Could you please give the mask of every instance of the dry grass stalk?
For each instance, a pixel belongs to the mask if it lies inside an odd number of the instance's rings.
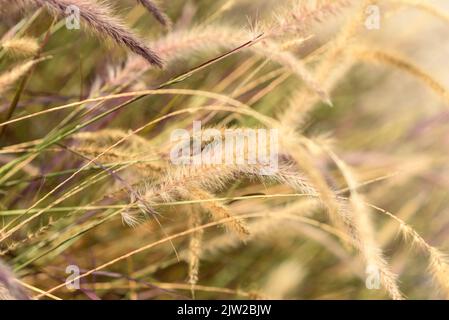
[[[437,249],[426,242],[415,230],[400,219],[385,211],[367,203],[357,190],[364,184],[358,184],[354,174],[344,161],[339,158],[326,147],[318,148],[317,145],[328,143],[321,141],[315,145],[314,141],[303,136],[300,131],[311,132],[322,129],[321,125],[307,127],[303,126],[305,118],[320,100],[331,105],[330,93],[336,86],[341,78],[357,60],[382,63],[408,73],[424,83],[448,102],[448,94],[446,88],[431,75],[399,55],[379,49],[353,46],[352,41],[356,40],[356,36],[365,14],[364,10],[366,5],[374,3],[374,0],[359,1],[356,14],[351,17],[333,40],[322,46],[321,37],[317,32],[316,40],[299,49],[305,58],[301,59],[292,52],[287,51],[288,47],[302,42],[313,32],[309,29],[315,20],[319,22],[336,13],[339,9],[356,1],[343,0],[291,1],[296,5],[280,13],[275,22],[266,24],[262,23],[252,31],[247,31],[240,28],[223,25],[207,26],[205,22],[199,27],[189,29],[183,28],[190,23],[178,23],[179,29],[163,37],[152,46],[158,54],[157,56],[150,50],[119,21],[108,7],[99,2],[84,0],[20,0],[13,3],[32,4],[47,8],[60,17],[66,15],[65,10],[70,4],[81,5],[81,17],[90,30],[129,48],[140,55],[130,57],[124,68],[113,69],[105,83],[98,82],[92,87],[91,96],[104,96],[99,100],[92,99],[43,110],[14,119],[11,123],[27,120],[33,122],[37,116],[82,105],[88,112],[74,118],[73,124],[77,129],[101,112],[100,107],[108,107],[139,94],[150,95],[153,102],[167,105],[157,116],[145,110],[144,115],[152,118],[149,123],[129,133],[119,130],[107,130],[88,132],[66,136],[65,132],[71,132],[72,123],[66,123],[49,132],[49,136],[26,143],[18,143],[14,146],[0,150],[3,154],[13,153],[6,156],[0,156],[0,162],[6,163],[0,169],[1,188],[12,186],[14,191],[1,198],[6,200],[0,214],[6,222],[0,237],[4,240],[10,238],[9,243],[4,241],[2,254],[14,249],[14,263],[31,260],[37,263],[25,266],[24,274],[28,274],[45,264],[44,259],[60,259],[52,251],[58,249],[58,241],[79,232],[83,233],[87,230],[94,233],[93,224],[100,221],[81,221],[72,228],[76,212],[104,210],[104,217],[111,212],[116,216],[126,209],[132,208],[131,212],[121,214],[124,221],[133,226],[141,221],[136,214],[138,208],[146,214],[151,213],[158,223],[156,208],[160,206],[172,209],[183,204],[188,210],[188,218],[169,225],[164,225],[162,240],[159,232],[144,235],[153,241],[146,245],[136,244],[136,239],[127,235],[143,235],[142,228],[131,230],[111,229],[122,226],[116,221],[106,226],[107,237],[114,235],[117,242],[94,244],[109,250],[95,250],[103,261],[99,266],[83,274],[80,278],[93,274],[110,266],[156,246],[186,236],[190,237],[190,241],[182,256],[188,263],[188,283],[183,285],[167,284],[166,287],[191,290],[193,296],[195,290],[199,290],[198,281],[201,256],[213,252],[216,257],[223,256],[220,251],[242,245],[242,239],[281,245],[286,249],[290,249],[291,242],[285,241],[295,230],[294,238],[298,232],[310,239],[315,240],[342,260],[341,264],[332,266],[332,270],[345,272],[346,263],[349,259],[352,267],[357,261],[351,257],[353,250],[344,251],[344,245],[349,245],[358,250],[368,266],[374,266],[380,273],[381,285],[393,299],[403,299],[397,280],[382,253],[381,247],[377,242],[375,228],[370,216],[370,208],[374,208],[386,214],[399,223],[402,234],[425,253],[429,256],[429,273],[445,294],[449,297],[449,268],[445,255]],[[255,164],[227,164],[209,165],[203,164],[172,166],[169,161],[169,151],[174,146],[167,142],[170,131],[175,128],[186,128],[190,123],[193,112],[201,112],[201,119],[222,131],[227,129],[223,127],[233,121],[251,126],[254,120],[260,121],[267,127],[280,129],[281,146],[279,170],[270,176],[263,174],[265,167]],[[263,57],[265,61],[252,57],[245,62],[235,59],[213,59],[201,66],[208,69],[213,65],[219,71],[212,77],[179,77],[169,85],[176,83],[182,85],[203,85],[217,92],[234,92],[226,96],[198,90],[176,89],[149,90],[113,96],[104,97],[109,91],[119,92],[130,88],[134,81],[140,81],[138,85],[147,87],[146,80],[142,76],[143,72],[151,69],[152,65],[147,63],[148,60],[157,66],[163,58],[169,65],[178,59],[186,60],[189,66],[196,63],[191,57],[197,53],[219,54],[223,52],[235,53],[234,49],[243,43],[251,44],[242,48]],[[356,143],[355,149],[370,140],[368,147],[383,142],[376,139],[369,139],[379,130],[372,130],[362,122],[372,120],[371,110],[358,110],[353,114],[346,114],[341,117],[332,115],[328,120],[336,122],[334,126],[326,121],[322,126],[335,128],[335,140],[349,153],[344,155],[360,164],[360,172],[370,179],[380,172],[384,176],[385,172],[397,167],[398,158],[394,160],[363,150],[358,150],[356,155],[352,154],[352,143]],[[402,186],[396,181],[392,184],[399,189],[410,186],[411,198],[416,194],[414,187],[432,200],[432,209],[439,207],[445,198],[436,192],[436,187],[429,191],[417,184],[410,183],[410,171],[421,173],[420,178],[435,185],[441,183],[446,186],[446,159],[443,148],[435,149],[426,144],[426,159],[431,159],[426,165],[422,164],[419,169],[408,169],[401,179]],[[48,164],[43,175],[39,164],[47,164],[41,158],[52,152],[61,150],[52,146],[39,149],[50,139],[62,136],[68,138],[73,144],[71,151],[90,161],[61,183],[56,178],[56,188],[52,179],[66,174],[68,168],[72,169],[72,157],[67,157],[59,167]],[[85,193],[80,192],[102,181],[86,169],[92,164],[100,166],[104,162],[119,166],[132,176],[124,179],[125,187],[111,194],[103,189],[112,189],[106,182],[99,188],[90,189]],[[19,36],[27,33],[31,25],[38,24],[39,12],[13,27],[4,39],[12,39],[4,41],[1,56],[5,53],[14,52],[25,54],[33,54],[35,47]],[[284,274],[289,272],[298,273],[293,262],[277,272],[274,266],[269,264],[269,271],[275,270],[272,283],[268,286],[270,293],[284,297],[292,284]],[[395,127],[394,135],[402,137],[401,144],[393,143],[379,153],[388,152],[396,147],[407,154],[401,161],[411,155],[415,156],[414,151],[422,151],[421,139],[423,135],[417,134],[419,142],[410,142],[405,140],[404,127],[402,123]],[[285,103],[285,95],[289,93],[290,80],[281,86],[279,80],[292,72],[306,84],[295,90],[289,106],[278,122],[264,113],[278,117],[276,108]],[[435,124],[447,119],[448,114],[443,114],[441,118],[437,115],[428,121],[416,125],[412,131],[425,131],[428,136],[440,138],[447,132]],[[445,21],[449,21],[448,15],[422,1],[404,0],[389,1],[411,5]],[[169,19],[152,0],[137,0],[164,25],[169,25]],[[13,70],[0,76],[0,92],[28,71]],[[3,280],[5,272],[0,263],[0,297],[14,298],[11,289],[11,283]],[[213,232],[207,233],[212,241],[202,244],[203,229],[221,225],[232,231],[214,236]],[[36,97],[32,94],[36,88],[32,87],[24,91],[28,99],[17,99],[26,109],[28,102],[41,106],[42,96]],[[339,95],[338,104],[361,100],[369,104],[365,95],[359,96],[358,92],[347,93],[344,89],[346,95]],[[383,188],[374,189],[373,185],[373,192],[370,197],[377,197],[387,206],[395,203]],[[158,261],[151,267],[156,268],[171,262],[159,257],[167,252],[165,247],[153,257],[148,253],[149,260]],[[30,223],[38,217],[44,218],[53,229],[47,232],[47,225],[35,231],[28,232],[27,228],[36,230],[36,224]],[[379,108],[375,113],[376,119],[389,121],[397,115]],[[438,222],[442,227],[437,226],[433,241],[438,241],[447,223],[441,213]],[[41,189],[46,193],[43,197],[33,189],[36,179],[46,178]],[[75,79],[67,75],[67,91],[78,93]],[[285,207],[286,199],[291,197],[300,198],[307,196],[307,200]],[[136,264],[144,265],[144,270],[135,270],[140,274],[137,278],[154,274],[137,258]],[[52,215],[60,210],[69,214],[59,219],[57,224],[53,224]],[[79,180],[73,188],[64,190],[62,186],[76,176]],[[135,118],[130,119],[115,117],[118,123],[111,121],[111,126],[124,123],[134,123]],[[93,243],[88,239],[76,247],[66,247],[75,250],[85,249]],[[339,185],[342,175],[349,188],[336,191],[333,186]],[[159,159],[156,165],[133,162],[139,160],[148,160],[154,156]],[[207,211],[214,222],[202,225],[202,215]],[[176,98],[188,94],[189,98],[182,101],[195,106],[180,106]],[[268,61],[278,63],[281,67],[274,71],[267,71]],[[225,1],[219,12],[233,6],[237,1]],[[318,221],[304,215],[312,211],[321,214]],[[329,215],[330,223],[322,222],[322,206]],[[124,205],[120,202],[127,194],[131,194],[131,204]],[[134,285],[135,281],[130,281],[123,289],[136,289],[140,287]],[[329,294],[345,295],[337,291],[326,293],[319,292],[318,297],[325,297]],[[146,132],[152,138],[147,140],[134,134]],[[149,180],[141,192],[133,192],[136,187]],[[192,69],[188,75],[197,74],[204,70],[200,67]],[[103,285],[111,290],[120,288],[111,282]],[[0,0],[0,13],[5,7],[10,1]],[[101,61],[102,57],[92,56],[88,63]],[[255,198],[264,200],[257,203],[242,201]],[[204,101],[224,104],[222,105],[202,105]],[[87,206],[80,205],[86,200],[91,201],[92,197],[96,199]],[[295,194],[280,194],[289,189],[296,190]],[[66,200],[76,206],[62,208]],[[11,130],[7,136],[22,138]],[[173,232],[188,225],[187,229],[169,236]],[[365,289],[361,287],[354,294],[365,294]],[[60,95],[55,94],[44,99],[59,99]],[[344,192],[350,192],[350,198],[339,197]],[[363,271],[358,268],[355,273],[359,276],[364,277]],[[345,131],[347,122],[351,124],[351,132]],[[20,191],[21,198],[15,199],[15,190]],[[52,292],[65,286],[62,284],[48,291]],[[128,178],[132,179],[136,178],[137,183],[127,183]],[[316,237],[317,233],[327,236],[326,242],[322,237]],[[230,97],[241,97],[245,104]],[[380,164],[380,168],[371,168],[372,163]],[[235,199],[231,206],[224,202],[231,199]],[[245,180],[260,180],[257,185]],[[30,130],[31,134],[38,133],[30,139],[43,132]],[[222,293],[237,292],[223,288]],[[308,69],[316,63],[316,69],[312,72]],[[221,118],[222,112],[230,112],[228,116]],[[296,249],[292,249],[288,254],[297,254]],[[180,118],[171,123],[173,115]],[[41,291],[39,296],[51,296]],[[255,102],[257,111],[250,108]],[[31,286],[22,283],[26,288],[33,290]],[[54,89],[49,83],[48,93]],[[392,98],[385,91],[385,99]],[[265,181],[276,185],[262,185]],[[323,150],[328,150],[332,161]],[[137,116],[137,122],[146,121]],[[308,228],[314,231],[300,233]],[[118,257],[111,260],[111,255],[115,256],[116,251]],[[47,35],[52,36],[52,30],[48,30]],[[176,74],[185,70],[173,70]],[[91,108],[92,102],[100,102]],[[167,226],[170,233],[164,233]],[[217,13],[209,21],[218,17]],[[250,219],[253,223],[247,223],[246,219]],[[150,80],[156,79],[155,73]],[[316,116],[320,121],[321,113]],[[173,257],[174,263],[180,262]],[[245,116],[255,118],[247,120]],[[276,237],[269,237],[273,232]],[[2,79],[6,84],[1,86]],[[415,164],[422,161],[411,161]],[[408,162],[406,167],[413,166]],[[281,93],[276,96],[277,89]],[[263,194],[259,195],[263,186]],[[47,193],[48,187],[53,189]],[[13,42],[15,36],[18,42]],[[34,167],[31,171],[28,165]],[[318,49],[313,47],[320,44]],[[45,245],[34,246],[38,243]],[[72,99],[64,95],[65,99]],[[171,97],[162,97],[167,94]],[[24,265],[15,265],[20,268]],[[213,274],[210,280],[217,275]]]

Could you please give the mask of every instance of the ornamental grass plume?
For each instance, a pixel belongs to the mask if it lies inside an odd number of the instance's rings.
[[[4,50],[12,55],[19,56],[32,56],[37,53],[39,49],[39,45],[36,39],[28,37],[22,37],[20,38],[15,38],[6,40],[0,43],[0,48],[3,48]]]
[[[55,15],[59,17],[66,17],[67,13],[71,12],[71,8],[75,8],[79,10],[79,14],[82,21],[89,27],[89,31],[93,32],[100,37],[111,40],[121,46],[127,47],[131,51],[142,57],[151,64],[162,68],[162,62],[161,58],[130,30],[123,22],[120,18],[113,14],[109,6],[105,3],[97,3],[96,0],[20,0],[19,3],[25,7],[33,6],[44,7],[48,9]]]

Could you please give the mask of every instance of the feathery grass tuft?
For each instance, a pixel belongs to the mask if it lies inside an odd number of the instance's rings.
[[[121,20],[113,14],[109,7],[105,3],[99,4],[95,1],[81,0],[23,0],[38,6],[47,8],[56,15],[60,17],[65,17],[68,10],[71,6],[77,7],[79,10],[80,18],[89,26],[89,30],[104,38],[110,39],[120,45],[126,47],[133,52],[143,57],[145,60],[158,67],[162,67],[162,60],[155,52],[145,45],[143,40],[139,39],[131,30],[127,28]]]
[[[20,38],[15,38],[3,41],[0,45],[4,50],[13,55],[20,56],[32,56],[37,53],[39,49],[39,45],[36,39],[27,37],[22,37]]]
[[[31,68],[40,62],[41,62],[48,59],[50,57],[44,57],[46,58],[41,58],[29,61],[17,66],[10,70],[1,74],[0,75],[0,93],[5,91],[13,85],[16,81],[22,77],[31,70]]]

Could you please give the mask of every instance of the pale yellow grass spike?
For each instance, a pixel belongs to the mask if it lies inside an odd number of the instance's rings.
[[[208,201],[206,202],[202,202],[201,205],[203,207],[208,211],[215,221],[219,221],[221,219],[229,218],[233,217],[233,215],[228,208],[224,205],[218,202],[214,201]],[[251,233],[245,223],[237,217],[226,224],[228,230],[233,232],[238,235],[241,240],[246,240]],[[214,199],[215,197],[210,193],[199,188],[193,188],[190,190],[191,196],[195,199],[205,200],[208,199]]]
[[[404,57],[397,53],[390,52],[383,50],[367,47],[355,46],[350,49],[350,53],[354,55],[358,59],[364,61],[384,64],[392,66],[413,76],[421,81],[429,87],[433,91],[442,98],[445,102],[449,104],[449,92],[439,81],[435,79],[429,74],[413,63],[409,61]]]
[[[411,241],[411,243],[429,255],[429,269],[435,281],[442,290],[447,299],[449,299],[449,263],[445,254],[425,241],[423,237],[412,227],[396,215],[375,205],[366,202],[365,205],[372,208],[378,212],[387,216],[393,220],[399,225],[401,234],[407,239]]]
[[[161,39],[155,45],[156,49],[164,59],[167,65],[180,58],[184,59],[189,57],[194,53],[207,51],[228,50],[232,50],[238,47],[256,37],[261,36],[253,45],[244,48],[244,50],[253,52],[281,65],[296,74],[306,85],[313,93],[318,95],[320,99],[327,103],[330,103],[328,94],[314,78],[301,60],[289,52],[283,51],[279,44],[271,39],[269,34],[262,35],[256,31],[252,32],[241,28],[235,28],[231,26],[221,25],[214,25],[201,28],[197,27],[190,30],[183,30],[172,33]],[[132,82],[136,77],[149,69],[149,66],[145,65],[142,59],[134,58],[128,61],[125,67],[118,72],[112,81],[115,83],[126,81]]]
[[[27,56],[31,56],[37,53],[39,49],[39,45],[36,39],[28,37],[24,37],[20,38],[15,38],[7,40],[1,43],[1,47],[8,53],[14,55]]]
[[[162,171],[164,167],[160,164],[154,162],[160,158],[155,154],[150,153],[152,152],[141,152],[139,153],[126,150],[121,151],[118,147],[117,150],[112,150],[103,155],[101,159],[98,162],[103,164],[108,163],[114,163],[119,162],[126,163],[131,161],[135,167],[141,169],[146,170],[145,174],[148,174],[155,177],[159,177],[159,175]],[[81,154],[88,157],[95,157],[105,151],[105,147],[78,147],[74,146],[70,149]],[[60,148],[55,150],[60,151]]]
[[[195,297],[195,287],[198,282],[199,278],[200,257],[202,250],[202,246],[203,230],[199,230],[190,236],[189,249],[188,262],[189,260],[189,279],[188,281],[191,286],[192,297]],[[193,205],[188,205],[188,212],[189,216],[188,218],[189,224],[189,228],[196,228],[200,226],[202,222],[201,219],[201,214],[199,210],[194,210]]]
[[[446,255],[426,242],[422,236],[412,227],[396,215],[392,214],[392,213],[377,206],[367,203],[368,206],[396,221],[400,227],[400,230],[405,239],[409,239],[412,243],[429,255],[429,269],[435,280],[443,291],[445,295],[449,300],[449,263],[447,260]]]
[[[0,93],[2,93],[8,89],[10,87],[18,80],[28,72],[30,71],[33,66],[42,61],[48,59],[46,58],[42,58],[40,59],[32,60],[18,66],[17,66],[9,71],[5,72],[2,74],[0,74]]]
[[[128,135],[126,131],[118,129],[105,129],[92,132],[82,132],[72,135],[71,138],[77,140],[77,146],[74,147],[77,151],[86,152],[90,154],[99,154],[104,148]],[[143,159],[156,158],[160,156],[160,152],[156,150],[151,142],[138,135],[133,135],[126,140],[127,141],[120,146],[118,146],[116,151],[110,151],[106,156],[112,156],[124,160],[139,157]]]
[[[390,269],[375,238],[373,225],[370,218],[370,214],[362,198],[357,191],[357,182],[348,166],[334,153],[329,149],[325,149],[336,164],[343,175],[347,183],[350,190],[350,201],[353,211],[352,215],[357,234],[359,239],[361,252],[367,264],[367,267],[373,267],[380,272],[380,280],[384,288],[394,300],[402,300],[403,296],[398,286],[396,278],[397,277]]]
[[[447,299],[449,299],[449,266],[447,258],[445,254],[440,251],[436,248],[428,244],[412,227],[408,225],[403,221],[395,216],[383,210],[380,210],[385,213],[399,223],[401,232],[405,239],[410,239],[412,243],[425,252],[429,257],[429,270],[433,276],[434,280],[438,285]]]

